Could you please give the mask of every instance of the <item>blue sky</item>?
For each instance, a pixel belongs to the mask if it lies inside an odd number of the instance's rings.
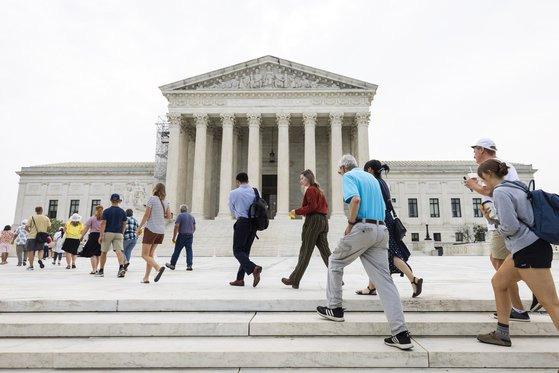
[[[153,161],[155,121],[166,112],[166,101],[157,86],[269,54],[380,85],[371,109],[370,151],[373,157],[384,160],[472,159],[470,147],[480,137],[490,137],[497,143],[499,156],[508,161],[534,164],[539,170],[536,176],[538,186],[559,193],[559,178],[556,173],[559,88],[559,1],[334,1],[330,0],[234,1],[9,1],[0,1],[0,124],[4,133],[1,149],[0,219],[7,224],[12,223],[17,195],[18,178],[14,171],[28,165],[73,161]]]

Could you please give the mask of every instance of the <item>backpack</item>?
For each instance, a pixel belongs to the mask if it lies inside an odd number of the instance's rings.
[[[500,185],[520,189],[527,193],[527,197],[531,203],[534,215],[534,225],[529,227],[538,237],[552,244],[559,244],[559,195],[546,192],[542,190],[535,190],[535,183],[532,179],[529,184],[528,188],[522,183],[518,181],[506,181]]]
[[[257,189],[253,188],[255,195],[254,200],[249,209],[249,217],[256,230],[261,231],[267,229],[269,224],[268,213],[268,206],[265,200],[261,198]]]

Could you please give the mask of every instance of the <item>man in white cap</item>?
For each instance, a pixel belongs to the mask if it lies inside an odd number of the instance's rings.
[[[506,247],[504,238],[497,231],[494,224],[488,222],[487,228],[491,238],[490,244],[491,246],[490,260],[495,270],[499,269],[510,252]],[[488,215],[494,220],[498,220],[493,203],[492,196],[492,191],[487,188],[485,184],[476,178],[470,178],[464,182],[465,186],[483,196],[482,210],[486,210]],[[495,142],[488,138],[484,138],[477,141],[476,144],[471,146],[474,152],[474,158],[478,165],[489,159],[496,159],[497,148]],[[515,283],[508,288],[512,304],[510,319],[514,321],[530,321],[529,313],[525,311],[519,294],[518,285]],[[517,172],[513,165],[507,162],[508,170],[505,180],[513,181],[519,180]],[[535,309],[535,305],[531,308]]]
[[[14,241],[16,245],[16,250],[18,261],[17,266],[26,266],[27,258],[27,251],[25,251],[25,247],[27,242],[28,233],[25,228],[28,223],[28,219],[23,219],[20,226],[15,230],[15,236]]]

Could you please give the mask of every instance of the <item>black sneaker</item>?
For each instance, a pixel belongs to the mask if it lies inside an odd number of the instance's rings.
[[[39,263],[40,268],[44,268],[45,267],[42,261],[43,260],[38,260],[38,265]]]
[[[187,266],[186,270],[188,271],[192,271],[192,269],[193,271],[192,266]]]
[[[124,278],[125,276],[126,271],[125,270],[124,268],[120,268],[117,276],[119,278]]]
[[[543,307],[539,302],[535,295],[533,295],[533,298],[532,303],[530,307],[530,312],[536,312],[540,310]]]
[[[520,312],[518,312],[513,309],[511,309],[510,315],[509,317],[510,321],[525,322],[530,322],[530,317],[528,311]],[[497,312],[493,313],[495,319],[499,319],[498,318]]]
[[[98,270],[95,275],[95,277],[104,277],[104,271],[102,270]]]
[[[325,318],[333,321],[342,322],[344,321],[344,309],[341,307],[339,307],[332,309],[322,306],[318,306],[317,309],[317,313],[321,316]]]
[[[411,342],[411,340],[410,335],[408,331],[403,331],[394,336],[388,337],[384,339],[385,344],[389,346],[396,347],[402,350],[407,350],[413,348],[414,346]]]
[[[128,272],[127,271],[130,264],[130,262],[128,262],[124,264],[123,267],[124,271]]]
[[[171,263],[166,263],[165,266],[166,267],[172,270],[175,270],[175,265],[169,264]]]

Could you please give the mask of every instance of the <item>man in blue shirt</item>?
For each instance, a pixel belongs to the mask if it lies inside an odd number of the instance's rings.
[[[323,317],[335,321],[344,321],[342,303],[342,287],[343,269],[359,257],[369,277],[375,284],[393,335],[385,339],[385,344],[405,350],[413,347],[405,321],[400,296],[390,274],[388,258],[388,244],[389,236],[387,227],[384,223],[385,213],[385,205],[379,183],[373,175],[358,168],[355,158],[351,155],[344,155],[339,162],[339,173],[342,177],[342,187],[344,202],[349,205],[348,223],[344,236],[340,240],[329,258],[327,292],[327,307],[319,306],[316,311]]]
[[[171,262],[165,264],[166,267],[174,270],[182,249],[186,247],[186,255],[187,271],[192,271],[193,257],[192,249],[193,235],[196,229],[196,224],[195,219],[187,210],[187,206],[184,204],[180,206],[180,212],[175,222],[172,242],[176,244],[171,258]]]
[[[235,281],[230,282],[230,286],[244,286],[244,279],[245,273],[248,275],[253,274],[253,287],[257,286],[260,280],[260,274],[262,271],[262,267],[255,264],[249,259],[251,247],[256,236],[256,230],[249,217],[249,213],[250,207],[254,201],[257,193],[248,183],[248,175],[245,173],[239,173],[236,177],[237,188],[231,191],[229,197],[229,205],[230,211],[234,213],[237,220],[234,225],[233,250],[235,258],[239,261],[240,265]]]
[[[110,198],[111,206],[103,211],[101,224],[100,228],[99,243],[101,247],[100,268],[96,274],[96,277],[104,277],[104,268],[107,258],[107,254],[112,244],[112,247],[117,257],[119,264],[119,269],[117,277],[122,278],[125,276],[126,270],[124,269],[125,259],[123,252],[123,243],[124,239],[123,234],[126,228],[127,222],[127,217],[125,211],[119,207],[121,201],[119,194],[113,193]]]

